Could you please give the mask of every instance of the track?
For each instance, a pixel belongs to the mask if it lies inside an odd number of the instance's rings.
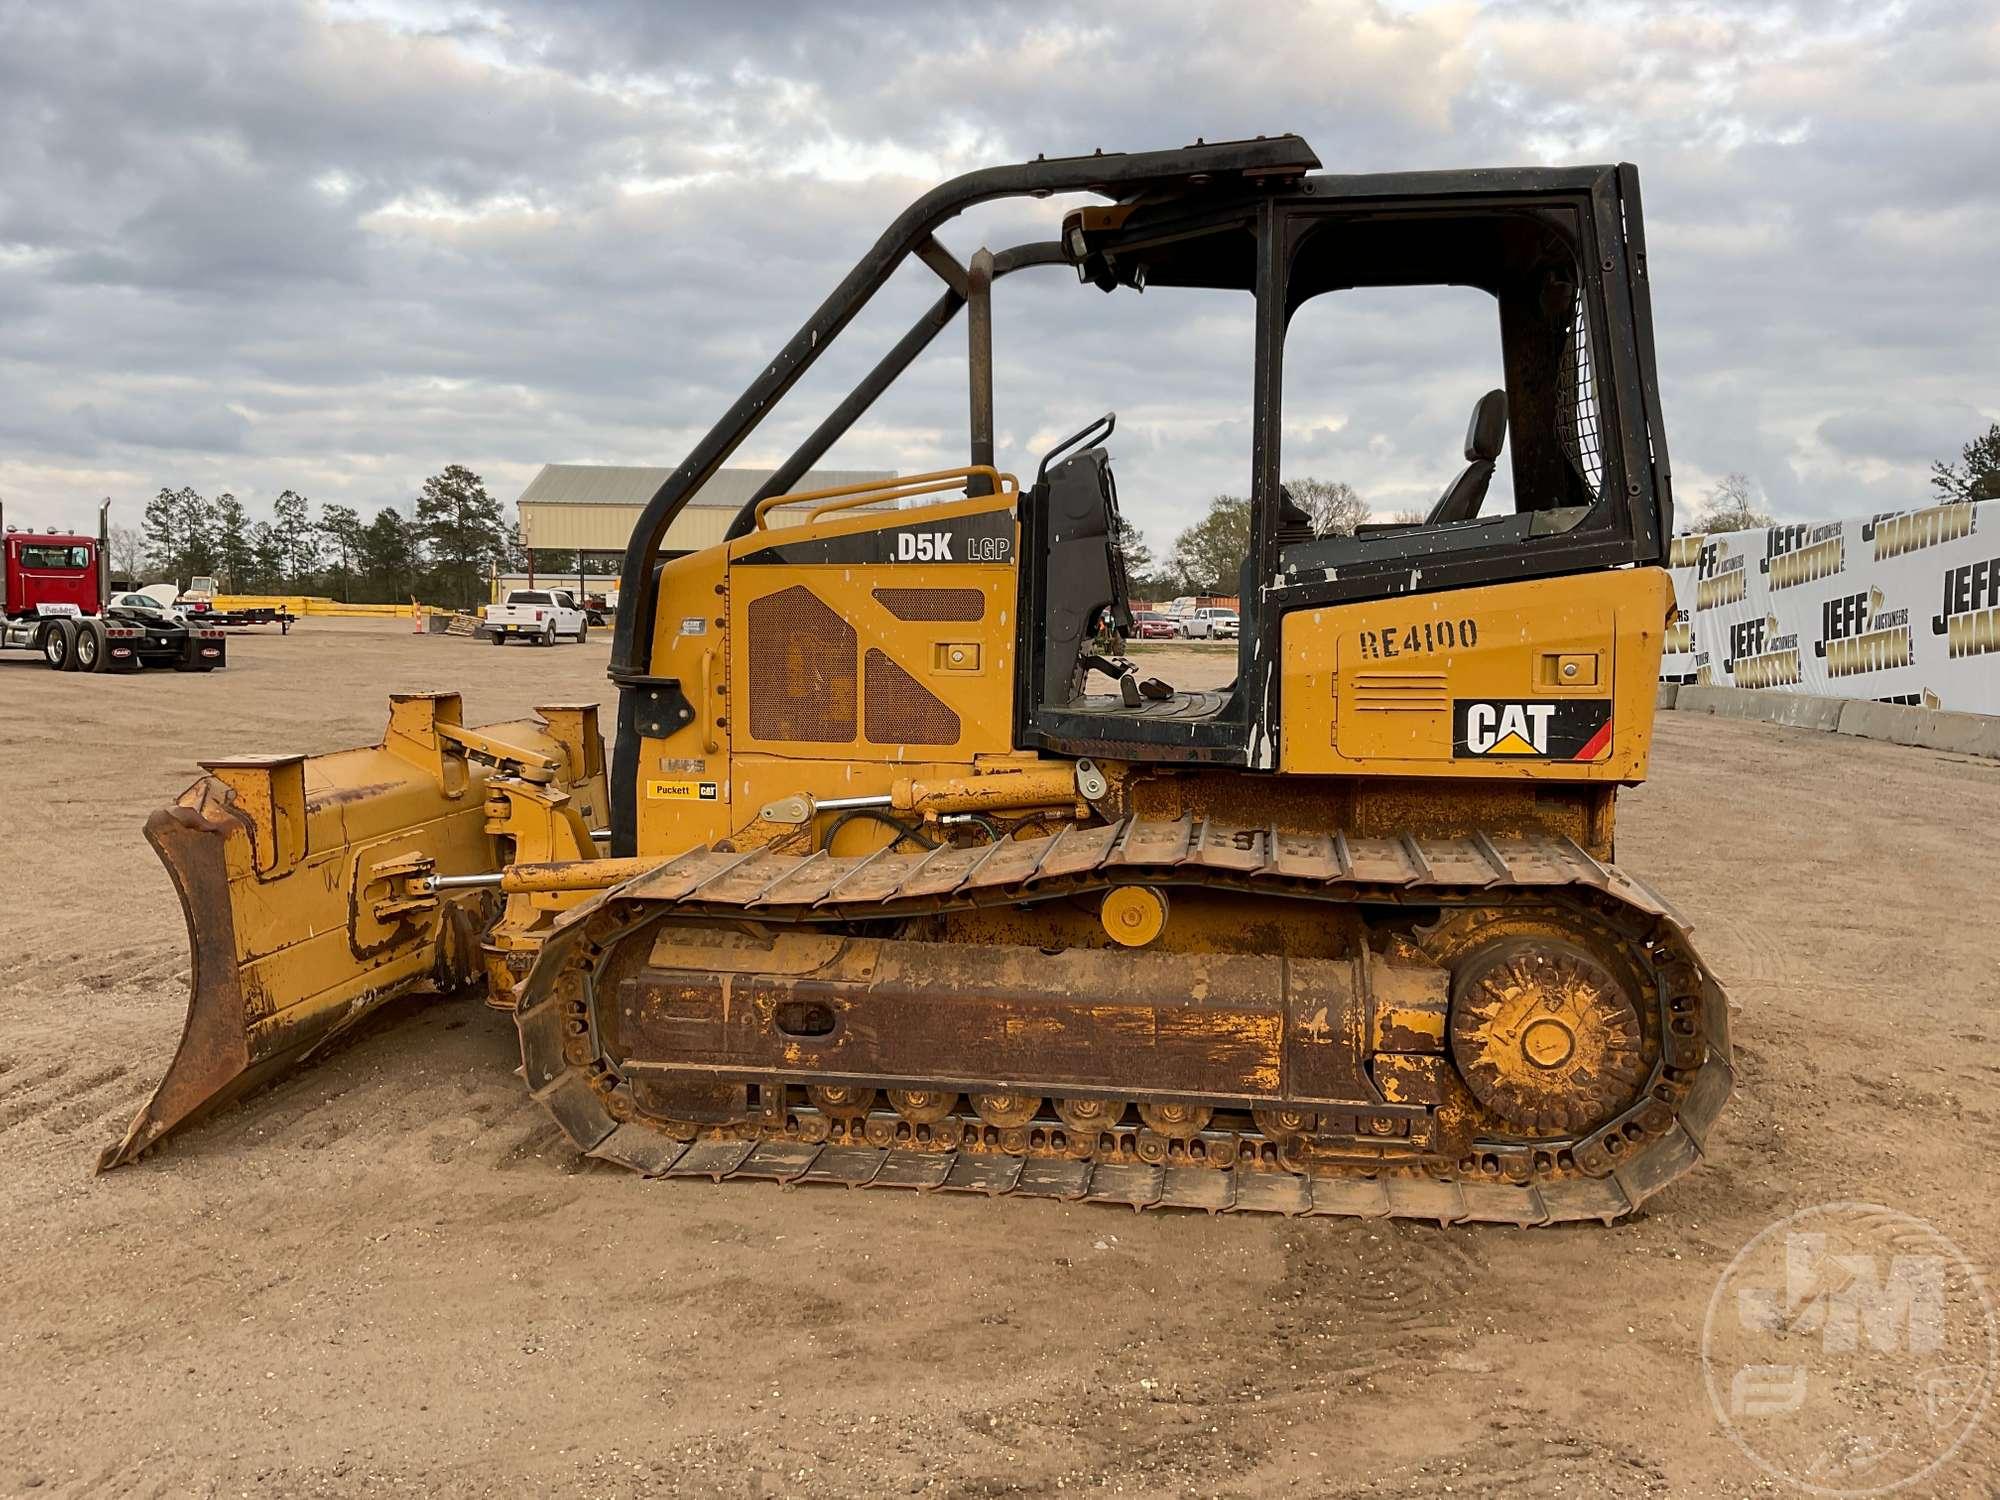
[[[1043,1197],[1123,1206],[1532,1224],[1619,1219],[1698,1162],[1707,1130],[1733,1089],[1725,1001],[1671,909],[1645,886],[1566,840],[1546,835],[1436,839],[1296,835],[1185,819],[1175,822],[1132,820],[1034,838],[857,858],[698,849],[574,911],[559,925],[522,989],[517,1017],[529,1087],[581,1151],[655,1177],[735,1179]],[[1654,1016],[1651,1071],[1624,1107],[1585,1135],[1477,1138],[1464,1153],[1397,1153],[1359,1139],[1349,1159],[1313,1153],[1223,1112],[1204,1130],[1171,1140],[1126,1124],[1078,1137],[1043,1107],[1011,1129],[958,1109],[921,1123],[885,1109],[844,1117],[795,1103],[761,1117],[701,1128],[652,1120],[634,1108],[630,1086],[601,1043],[596,983],[609,955],[666,921],[711,918],[783,927],[855,925],[1092,895],[1132,882],[1432,917],[1431,934],[1513,918],[1553,921],[1594,936],[1644,967]]]

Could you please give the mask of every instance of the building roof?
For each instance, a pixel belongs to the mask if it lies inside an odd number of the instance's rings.
[[[674,472],[671,468],[568,464],[546,464],[518,498],[521,504],[619,504],[643,506]],[[774,472],[769,468],[722,468],[687,501],[689,506],[724,508],[738,510]],[[884,470],[835,470],[810,469],[795,487],[800,490],[816,490],[889,479],[895,472]]]
[[[623,551],[645,505],[674,471],[666,468],[561,464],[545,465],[517,500],[523,545],[540,550]],[[662,549],[675,553],[721,544],[736,513],[773,471],[768,469],[723,468],[696,492],[671,524]],[[894,479],[894,471],[808,470],[795,487],[798,493]],[[796,524],[807,511],[780,508],[768,518],[772,526]]]

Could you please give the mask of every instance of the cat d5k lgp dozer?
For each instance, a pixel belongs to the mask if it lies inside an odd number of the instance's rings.
[[[1328,176],[1303,140],[1287,136],[1153,153],[1047,160],[969,173],[930,192],[900,217],[647,504],[625,556],[612,666],[619,720],[608,774],[594,706],[547,707],[536,721],[467,729],[454,694],[397,697],[382,745],[328,756],[222,760],[146,829],[183,897],[194,951],[191,1015],[165,1082],[103,1164],[133,1159],[198,1111],[292,1064],[392,995],[476,981],[518,1027],[526,1086],[583,1152],[645,1173],[1017,1193],[1134,1204],[1538,1223],[1620,1217],[1695,1163],[1732,1085],[1724,999],[1665,900],[1611,863],[1616,790],[1644,777],[1669,590],[1670,503],[1636,173],[1629,166]],[[1101,290],[1231,289],[1255,306],[1253,497],[1234,682],[1210,692],[1140,678],[1114,640],[1130,623],[1107,415],[1038,459],[1029,487],[995,465],[992,283],[1027,268],[1061,266]],[[1477,402],[1463,457],[1424,520],[1319,536],[1280,485],[1281,373],[1292,315],[1311,299],[1385,285],[1477,287],[1496,306],[1506,384]],[[722,546],[663,560],[667,526],[908,256],[943,281],[938,300],[742,509]],[[965,468],[807,495],[792,487],[962,308],[969,332],[970,452]],[[1050,239],[959,260],[932,232],[974,203],[1087,192]],[[1503,452],[1511,464],[1512,512],[1482,505]],[[773,526],[779,504],[809,508],[800,524]]]

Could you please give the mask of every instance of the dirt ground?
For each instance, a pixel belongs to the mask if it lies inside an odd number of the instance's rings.
[[[512,1025],[474,1000],[412,1005],[377,1018],[352,1045],[126,1169],[94,1179],[90,1165],[161,1072],[179,1032],[187,973],[178,909],[139,827],[213,753],[328,750],[377,736],[390,690],[461,687],[471,724],[604,689],[605,644],[505,650],[371,624],[311,621],[292,635],[238,638],[229,671],[205,678],[56,676],[27,655],[1,654],[0,850],[9,879],[0,937],[0,1494],[1049,1495],[1083,1489],[1142,1495],[1737,1494],[1777,1491],[1718,1430],[1699,1375],[1699,1329],[1719,1273],[1747,1239],[1791,1210],[1832,1199],[1870,1199],[1925,1217],[1976,1257],[2000,1242],[1989,1141],[2000,1120],[2000,936],[1992,899],[2000,764],[1766,726],[1662,715],[1653,781],[1621,803],[1620,857],[1680,904],[1733,998],[1740,1090],[1713,1137],[1713,1160],[1621,1226],[1536,1230],[1132,1212],[1030,1201],[645,1181],[577,1159],[519,1087]],[[1989,1496],[2000,1461],[2000,1418],[1989,1421],[1929,1492]],[[1146,663],[1192,686],[1227,658],[1156,653]]]

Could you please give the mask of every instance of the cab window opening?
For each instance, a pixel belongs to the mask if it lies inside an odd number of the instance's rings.
[[[1368,497],[1379,515],[1364,531],[1484,529],[1505,518],[1528,516],[1527,537],[1559,534],[1579,525],[1608,493],[1592,284],[1581,268],[1579,215],[1568,206],[1550,205],[1471,217],[1447,211],[1314,216],[1294,229],[1286,296],[1284,470],[1317,464],[1318,451],[1349,452],[1367,468],[1391,467],[1393,482]]]
[[[89,568],[92,562],[90,548],[83,546],[22,545],[17,554],[21,567],[61,570],[80,570]]]

